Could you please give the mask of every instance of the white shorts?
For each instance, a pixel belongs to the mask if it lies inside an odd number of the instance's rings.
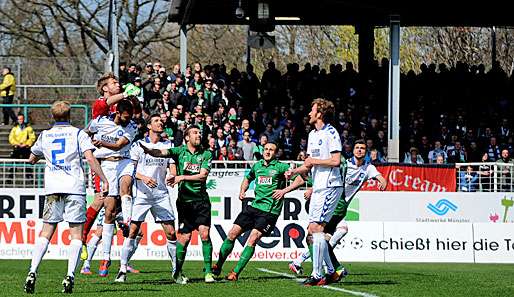
[[[132,176],[134,179],[135,171],[135,165],[131,159],[123,159],[118,161],[114,161],[102,160],[101,165],[102,169],[109,183],[109,190],[108,197],[115,197],[120,195],[120,186],[119,182],[122,176]]]
[[[86,195],[62,194],[49,194],[51,195],[46,195],[43,213],[43,221],[46,223],[58,223],[66,220],[68,223],[83,224],[86,220]]]
[[[344,187],[331,187],[317,190],[313,192],[310,199],[309,212],[309,222],[314,222],[318,223],[329,222],[335,210],[339,200],[344,191]]]
[[[144,198],[138,197],[134,197],[134,202],[132,214],[132,221],[139,222],[143,222],[149,210],[151,212],[154,218],[156,223],[174,221],[175,217],[169,196],[163,196],[161,197]]]

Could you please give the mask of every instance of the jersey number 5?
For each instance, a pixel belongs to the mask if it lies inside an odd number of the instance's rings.
[[[66,140],[65,138],[59,138],[61,139],[56,139],[51,143],[55,143],[60,144],[60,149],[56,149],[51,151],[52,157],[52,163],[53,165],[62,164],[64,163],[64,159],[57,159],[57,155],[65,152],[65,148]]]

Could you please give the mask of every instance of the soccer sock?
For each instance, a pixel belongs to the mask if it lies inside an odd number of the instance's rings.
[[[220,249],[219,256],[217,263],[218,268],[221,269],[224,263],[234,248],[235,243],[236,242],[231,240],[227,237],[224,241]]]
[[[347,234],[348,230],[347,228],[337,228],[333,235],[332,236],[329,242],[330,246],[335,247],[346,234]]]
[[[311,254],[310,252],[311,248],[309,248],[309,249],[301,254],[300,257],[299,257],[293,261],[296,265],[301,266],[303,262],[310,258]],[[311,247],[313,246],[311,245],[310,245]]]
[[[212,253],[213,249],[211,240],[209,239],[207,240],[202,240],[202,248],[204,263],[204,267],[205,273],[211,273],[212,271],[211,264],[212,266]]]
[[[255,247],[247,245],[244,249],[238,262],[235,268],[234,267],[234,272],[239,275],[248,263],[253,256],[255,249]]]
[[[114,224],[110,224],[104,223],[102,232],[103,244],[103,260],[110,260],[110,255],[112,240],[113,236]]]
[[[177,258],[176,254],[177,246],[177,241],[175,240],[167,240],[167,250],[171,260],[172,264],[172,272],[175,272],[177,263]]]
[[[30,272],[36,273],[39,265],[48,248],[49,240],[44,237],[38,237],[35,244],[33,252],[33,255],[30,268]]]
[[[123,245],[121,253],[120,266],[120,271],[126,273],[127,271],[127,266],[129,259],[130,256],[135,247],[135,239],[127,238],[126,238]]]
[[[86,221],[84,225],[82,240],[83,244],[86,244],[87,242],[87,235],[88,235],[97,216],[99,212],[99,210],[97,210],[90,206],[87,210],[86,213]]]
[[[177,274],[180,273],[185,260],[187,249],[187,245],[184,245],[178,241],[176,243],[176,264],[175,275],[179,275]]]
[[[131,251],[131,253],[130,253],[128,258],[128,262],[130,262],[130,261],[137,250],[138,247],[141,240],[143,236],[137,235],[135,239],[134,247]]]
[[[339,266],[339,263],[333,251],[333,248],[330,246],[328,241],[325,241],[324,254],[323,254],[325,265],[326,263],[327,269],[327,274],[331,274],[336,270],[333,268]]]
[[[123,220],[124,223],[130,223],[132,213],[133,201],[132,197],[129,195],[123,195],[121,198],[121,205]]]
[[[95,253],[98,246],[98,244],[101,239],[100,237],[99,237],[95,234],[93,234],[90,240],[87,245],[88,257],[86,261],[85,262],[85,266],[87,261],[87,267],[89,267],[89,264],[93,257]]]
[[[311,256],[312,256],[313,268],[312,273],[311,275],[316,278],[321,278],[323,274],[323,260],[324,250],[323,246],[325,245],[326,247],[326,241],[323,232],[313,233],[313,252]]]
[[[67,275],[70,276],[74,277],[74,274],[77,266],[79,262],[80,253],[82,248],[82,240],[76,239],[74,239],[70,241],[69,249],[68,268]]]

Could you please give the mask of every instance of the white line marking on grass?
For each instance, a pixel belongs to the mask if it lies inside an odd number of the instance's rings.
[[[341,288],[325,285],[320,287],[323,288],[331,290],[343,292],[357,296],[368,297],[377,297],[379,296],[368,293],[356,291],[349,290]],[[303,282],[303,279],[298,278],[295,276],[287,273],[283,273],[263,268],[258,268],[258,270],[264,272],[272,274],[284,276],[297,281],[298,282]]]

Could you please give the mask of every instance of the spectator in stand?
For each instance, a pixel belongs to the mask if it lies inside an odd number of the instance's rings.
[[[251,141],[256,142],[255,136],[256,132],[250,127],[250,123],[249,120],[245,119],[241,122],[241,127],[238,131],[238,141],[244,140],[243,139],[243,134],[248,131],[250,133]]]
[[[442,145],[440,141],[435,141],[434,144],[434,149],[429,152],[428,157],[429,163],[435,163],[437,156],[439,155],[443,156],[445,163],[447,159],[447,153],[442,149]]]
[[[305,161],[306,158],[307,160],[307,155],[306,151],[300,151],[297,156],[296,160],[299,161]]]
[[[421,139],[421,144],[419,145],[419,149],[421,157],[425,160],[430,160],[429,155],[429,154],[432,149],[432,147],[427,136],[422,136]]]
[[[480,176],[479,181],[481,190],[487,192],[491,191],[492,187],[491,181],[492,182],[493,171],[491,165],[484,164],[480,164],[478,173]],[[489,157],[488,153],[484,153],[481,158],[481,162],[486,163],[492,162],[489,158]]]
[[[345,159],[349,159],[353,157],[353,151],[352,147],[349,143],[345,142],[347,143],[343,143],[343,150],[342,154]]]
[[[502,123],[498,130],[498,132],[497,134],[501,142],[503,143],[507,142],[508,138],[513,135],[511,135],[510,126],[507,118],[503,118],[505,119],[502,119]]]
[[[259,144],[254,147],[253,154],[254,160],[259,160],[263,159],[264,148],[267,143],[268,143],[268,139],[266,135],[265,134],[261,134],[259,141]]]
[[[123,86],[128,83],[130,82],[128,76],[128,71],[125,62],[120,62],[119,65],[119,81],[121,86]]]
[[[499,169],[501,173],[500,184],[500,186],[503,191],[512,192],[514,189],[512,178],[514,171],[514,161],[511,157],[509,152],[508,149],[502,149],[501,152],[501,156],[499,160],[497,160],[497,163],[504,164],[508,164],[513,166],[499,166]]]
[[[424,162],[423,158],[419,155],[419,151],[417,148],[413,147],[409,150],[409,152],[405,154],[404,163],[411,164],[423,164]]]
[[[501,157],[499,145],[498,147],[497,142],[496,136],[495,138],[494,136],[490,138],[489,143],[486,150],[489,156],[489,159],[494,162],[495,161],[499,159]]]
[[[36,141],[36,136],[31,126],[26,123],[24,115],[20,114],[17,118],[17,125],[12,128],[9,135],[9,142],[13,148],[11,155],[12,158],[17,159],[28,159],[31,153],[30,149]]]
[[[216,142],[216,145],[218,149],[220,148],[228,145],[227,137],[225,135],[222,128],[217,128],[216,130],[216,134],[215,138]]]
[[[473,169],[471,165],[466,166],[466,171],[460,171],[459,176],[459,191],[466,192],[476,192],[478,188],[478,173],[473,171]]]
[[[230,140],[228,148],[228,154],[231,156],[233,156],[234,160],[243,160],[243,152],[241,148],[237,146],[237,142],[235,139],[231,139],[233,140]]]
[[[284,152],[284,158],[288,160],[289,160],[293,159],[294,155],[294,142],[291,131],[288,127],[283,130],[283,135],[281,139],[280,140],[281,145]]]
[[[438,154],[435,161],[435,164],[440,165],[442,165],[446,163],[446,161],[443,156],[444,155]]]
[[[243,134],[243,140],[242,140],[238,142],[238,147],[242,148],[243,154],[243,158],[245,161],[249,161],[253,160],[253,153],[255,149],[256,145],[255,143],[251,141],[250,135],[250,131],[245,131]]]
[[[275,143],[278,141],[280,134],[275,131],[274,132],[273,125],[270,123],[269,122],[266,126],[264,133],[268,138],[269,141]]]
[[[370,152],[370,163],[374,165],[376,165],[380,164],[385,163],[385,161],[383,157],[381,157],[377,149],[373,148]]]
[[[2,100],[2,104],[13,104],[14,98],[16,91],[16,80],[13,73],[9,67],[5,66],[2,70],[2,74],[3,78],[2,82],[0,85],[0,96]],[[9,119],[11,119],[13,124],[17,123],[17,119],[12,107],[3,107],[3,125],[9,125]]]
[[[453,146],[450,147],[447,151],[447,157],[448,155],[447,162],[450,163],[461,163],[466,162],[466,153],[464,149],[461,145],[460,141],[456,141]]]
[[[208,140],[208,145],[207,149],[210,153],[211,152],[213,159],[216,160],[219,158],[219,151],[217,147],[216,146],[216,140],[212,137],[211,136]]]

